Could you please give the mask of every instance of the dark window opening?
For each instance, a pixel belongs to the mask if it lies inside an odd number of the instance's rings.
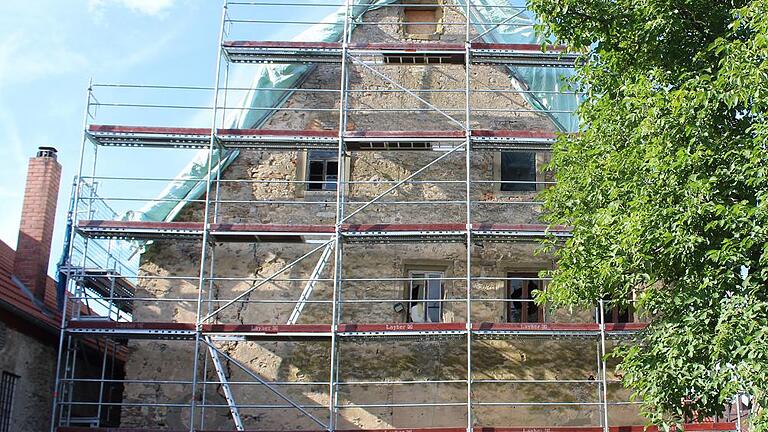
[[[405,27],[405,32],[407,35],[426,36],[435,35],[438,31],[438,25],[440,18],[438,8],[433,6],[426,6],[420,7],[415,5],[404,9],[404,15],[403,19]],[[433,3],[438,0],[432,0]]]
[[[520,192],[536,190],[536,156],[535,152],[501,152],[501,191]]]
[[[409,293],[409,299],[407,313],[407,321],[417,323],[437,323],[442,321],[443,276],[441,272],[432,272],[414,271],[409,273],[408,289]]]
[[[19,378],[17,375],[7,372],[3,372],[0,382],[0,432],[10,432],[11,418],[15,388],[17,382]]]
[[[338,168],[337,155],[335,151],[316,151],[308,151],[307,174],[307,190],[312,191],[337,190],[337,178]]]
[[[543,322],[543,310],[533,301],[535,292],[544,288],[543,282],[536,274],[530,273],[511,273],[507,275],[507,298],[512,301],[507,301],[507,322],[530,323]]]
[[[605,299],[603,314],[603,322],[616,324],[633,322],[634,320],[633,308],[630,306],[611,306],[612,301],[609,299]]]

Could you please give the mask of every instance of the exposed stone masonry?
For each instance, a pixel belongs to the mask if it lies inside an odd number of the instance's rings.
[[[516,341],[477,340],[473,344],[474,379],[594,380],[595,384],[474,384],[475,399],[482,402],[589,402],[593,405],[477,407],[475,411],[477,426],[555,426],[600,424],[595,341],[533,339]],[[404,281],[350,281],[362,278],[406,278],[409,270],[438,269],[446,275],[443,322],[465,322],[466,316],[464,279],[466,265],[464,244],[346,245],[344,251],[341,323],[404,322],[405,314],[382,300],[404,299],[407,293]],[[405,385],[339,385],[339,403],[366,407],[341,408],[339,429],[461,426],[465,425],[465,383]],[[398,380],[460,380],[466,377],[465,340],[341,342],[339,349],[339,379],[343,381]],[[219,222],[334,224],[335,192],[306,192],[301,185],[226,182],[221,184]],[[187,302],[159,302],[137,306],[135,319],[139,321],[194,321],[200,244],[157,241],[143,257],[142,270],[148,275],[191,276],[188,281],[152,279],[143,284],[137,297],[188,298]],[[442,115],[434,112],[402,113],[372,111],[384,108],[427,108],[403,92],[382,92],[396,87],[357,65],[351,67],[350,130],[452,130],[457,127]],[[230,342],[223,350],[266,380],[305,383],[329,380],[329,342]],[[352,223],[465,223],[464,184],[419,184],[408,184],[353,218]],[[232,278],[260,278],[271,274],[317,245],[253,244],[217,244],[213,259],[216,276]],[[127,379],[189,380],[194,353],[191,343],[133,341],[127,365]],[[278,281],[261,286],[242,303],[225,309],[218,318],[221,323],[285,323],[303,286],[302,281]],[[472,113],[473,128],[554,131],[545,114],[514,111],[532,109],[521,96],[511,93],[473,93],[472,107],[512,111]],[[507,272],[535,272],[552,267],[552,261],[530,244],[472,244],[473,276],[506,277]],[[399,181],[441,154],[434,152],[353,152],[347,161],[352,181]],[[542,210],[531,204],[498,204],[502,202],[531,202],[536,193],[500,193],[498,184],[476,184],[472,191],[474,223],[536,223]],[[300,180],[306,152],[245,151],[223,174],[223,180]],[[277,129],[337,129],[339,94],[298,92],[282,106],[323,108],[329,111],[279,111],[264,126]],[[408,89],[459,90],[465,87],[463,65],[383,65],[376,68]],[[276,430],[317,429],[316,425],[296,410],[255,408],[240,408],[247,429]],[[474,301],[472,321],[505,322],[504,302],[489,300],[506,297],[504,281],[478,280],[471,287]],[[354,42],[390,42],[404,38],[397,8],[385,8],[367,13],[363,20],[385,24],[360,26],[353,34]],[[188,410],[144,408],[123,411],[124,426],[187,428]],[[126,402],[188,403],[189,385],[126,385]],[[514,89],[508,70],[504,66],[472,66],[472,89]],[[417,180],[465,180],[464,152],[457,152],[423,173]],[[222,391],[213,384],[205,389],[206,401],[220,406],[205,409],[206,429],[232,428]],[[302,405],[328,405],[328,385],[281,385],[279,389]],[[474,180],[499,180],[499,153],[479,150],[472,154],[471,169]],[[242,405],[286,404],[259,385],[232,385],[236,401]],[[303,88],[339,89],[339,66],[319,65],[302,84]],[[450,112],[459,122],[463,120],[464,92],[421,93],[429,102]],[[204,293],[215,299],[231,299],[253,286],[253,281],[218,280]],[[329,302],[307,304],[298,323],[330,323],[332,310]],[[387,189],[391,184],[352,184],[348,190],[348,200],[362,203]],[[547,311],[548,320],[586,322],[593,320],[589,312]],[[610,409],[612,424],[641,423],[632,407]],[[308,278],[319,254],[285,273],[285,278]],[[464,42],[463,28],[445,26],[440,42]],[[331,300],[332,282],[319,281],[311,300]],[[540,182],[553,179],[543,168],[550,158],[545,151],[536,154]],[[227,364],[230,382],[254,381],[235,365]],[[390,202],[417,200],[462,201],[458,204],[406,205]],[[202,221],[202,208],[189,207],[180,219]],[[461,22],[465,18],[453,8],[444,9],[444,22]],[[377,404],[444,403],[433,407],[381,407]],[[242,204],[248,200],[297,201],[305,204]],[[616,386],[610,386],[611,397],[618,400],[627,396]],[[327,420],[327,407],[310,411]],[[218,380],[209,363],[207,380]],[[260,303],[256,300],[282,300],[288,303]],[[330,264],[322,277],[332,278]],[[358,207],[348,203],[346,213]]]

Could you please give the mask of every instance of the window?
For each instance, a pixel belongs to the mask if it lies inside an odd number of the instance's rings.
[[[13,408],[13,398],[16,384],[19,377],[8,372],[3,372],[0,382],[0,432],[10,432],[12,408]]]
[[[404,25],[405,33],[410,36],[430,36],[438,33],[438,26],[439,16],[437,7],[418,6],[404,8]]]
[[[411,271],[409,275],[408,287],[409,299],[407,313],[407,321],[417,323],[436,323],[442,321],[443,276],[443,272]]]
[[[633,322],[634,318],[633,315],[633,311],[631,307],[621,307],[619,306],[611,307],[611,302],[610,298],[604,300],[605,301],[603,321],[605,323],[611,323],[616,324]]]
[[[501,165],[500,169],[501,173],[501,184],[500,191],[516,192],[536,191],[536,182],[536,152],[501,152]]]
[[[543,282],[535,273],[509,273],[507,283],[507,298],[512,301],[507,302],[507,322],[526,323],[543,322],[543,310],[533,302],[534,292],[543,289]]]
[[[308,191],[328,191],[337,189],[337,178],[338,168],[337,155],[336,151],[322,150],[310,150],[307,156],[307,168],[306,172],[307,188]]]
[[[439,34],[443,32],[443,27],[442,23],[443,13],[441,5],[443,0],[406,0],[402,12],[403,33],[406,38],[426,40],[434,40],[439,38]]]

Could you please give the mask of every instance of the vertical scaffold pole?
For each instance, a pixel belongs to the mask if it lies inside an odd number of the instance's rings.
[[[603,428],[605,432],[609,432],[608,405],[607,382],[606,346],[605,315],[605,301],[600,298],[599,307],[599,313],[600,343],[600,348],[601,356],[600,360],[601,370],[602,396],[603,424]]]
[[[595,389],[597,394],[598,412],[600,419],[600,426],[604,428],[604,417],[602,414],[603,406],[602,367],[601,358],[602,360],[601,351],[601,344],[599,340],[595,340],[596,358],[595,356],[596,363],[596,372],[594,376],[596,386]],[[594,320],[599,326],[600,320],[599,316],[600,312],[600,308],[596,305],[593,310],[594,314]]]
[[[69,287],[67,286],[64,293],[63,309],[61,313],[59,345],[56,369],[56,375],[55,386],[52,401],[52,406],[50,426],[50,432],[55,432],[58,425],[57,417],[59,413],[59,405],[62,388],[61,378],[62,362],[62,356],[64,355],[66,319],[67,313]],[[86,133],[91,104],[93,88],[93,80],[90,78],[86,94],[86,106],[84,111],[82,127],[82,135],[78,167],[78,173],[75,179],[74,195],[72,207],[68,217],[73,227],[74,227],[77,221],[79,194],[84,161],[85,146],[88,139]],[[70,262],[64,264],[71,264],[71,258],[74,247],[74,241],[76,234],[74,229],[70,230],[69,249],[67,252],[67,258]],[[72,274],[71,265],[67,265],[67,285],[69,285]]]
[[[222,59],[222,47],[227,15],[227,1],[225,0],[222,8],[220,28],[217,47],[214,93],[211,120],[211,130],[208,153],[208,165],[206,179],[205,203],[204,207],[202,240],[199,266],[198,289],[196,308],[196,327],[193,363],[192,386],[190,394],[190,407],[189,428],[190,432],[195,432],[195,412],[198,381],[202,323],[201,319],[202,305],[202,294],[205,287],[206,263],[210,230],[209,216],[211,201],[211,173],[213,162],[213,155],[216,144],[216,127]]]
[[[342,44],[340,77],[337,164],[336,208],[333,279],[331,339],[331,349],[329,363],[329,413],[328,430],[332,432],[336,429],[338,398],[338,340],[337,336],[340,308],[338,303],[341,297],[343,252],[341,227],[344,217],[344,192],[346,187],[344,158],[345,154],[345,143],[344,138],[347,124],[348,82],[348,55],[350,11],[350,0],[344,0],[344,18],[341,40]]]
[[[467,373],[466,379],[467,385],[466,392],[467,432],[472,432],[473,428],[472,383],[472,291],[472,267],[471,263],[472,241],[471,172],[471,4],[471,0],[465,0],[465,95],[465,175],[466,241],[466,338]]]
[[[224,149],[219,145],[218,167],[216,171],[213,216],[213,223],[219,223],[219,217],[221,185],[221,162]],[[211,253],[209,270],[208,293],[206,305],[206,317],[212,310],[212,304],[214,289],[215,265],[215,248]],[[200,428],[205,428],[205,416],[207,392],[208,355],[205,355],[203,365],[203,384],[201,398],[200,421]],[[223,128],[226,115],[227,99],[229,84],[229,63],[226,63],[224,69],[224,96],[222,106],[222,110],[221,123]],[[216,126],[215,121],[212,127],[215,132]],[[215,103],[218,104],[218,97],[215,97]],[[216,361],[212,357],[210,361]],[[224,29],[223,34],[227,31]]]

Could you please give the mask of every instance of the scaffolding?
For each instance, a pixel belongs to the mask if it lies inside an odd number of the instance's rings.
[[[490,303],[508,305],[510,298],[477,297],[472,289],[476,284],[528,280],[546,283],[546,278],[488,275],[475,270],[475,248],[563,241],[570,236],[568,227],[505,221],[498,207],[538,209],[542,203],[529,198],[494,201],[478,198],[477,188],[506,183],[532,184],[534,192],[553,183],[548,177],[529,181],[487,180],[473,173],[473,155],[512,151],[549,152],[556,136],[555,130],[474,128],[475,116],[498,112],[540,115],[542,110],[520,107],[477,107],[477,93],[524,95],[525,88],[474,88],[473,68],[477,66],[569,68],[579,57],[559,46],[489,43],[482,38],[510,22],[484,22],[474,10],[474,2],[379,2],[375,10],[440,7],[458,12],[466,21],[438,23],[464,29],[464,42],[363,42],[354,40],[352,28],[382,24],[353,16],[354,8],[372,5],[346,0],[340,4],[304,2],[230,1],[223,6],[214,87],[92,84],[88,88],[79,171],[74,191],[73,234],[86,245],[82,254],[72,254],[64,270],[71,282],[63,322],[52,431],[67,432],[81,431],[72,420],[73,409],[91,409],[105,431],[161,429],[106,429],[103,412],[113,409],[179,409],[190,432],[206,430],[206,410],[226,410],[233,430],[246,431],[245,410],[293,410],[316,430],[338,431],[343,410],[447,407],[464,411],[465,424],[426,429],[442,432],[482,430],[576,432],[641,431],[642,427],[610,424],[609,409],[635,403],[611,398],[609,388],[618,382],[609,376],[605,355],[613,341],[629,340],[647,325],[642,322],[606,322],[606,301],[596,305],[589,322],[561,322],[551,315],[538,322],[486,322],[473,320],[473,308]],[[463,318],[448,322],[349,322],[342,313],[344,307],[367,307],[374,303],[402,308],[403,298],[351,298],[344,290],[352,284],[403,284],[414,280],[414,276],[349,277],[343,271],[355,247],[419,245],[429,244],[463,248],[463,274],[439,278],[464,294],[431,300],[440,307],[460,306]],[[333,192],[322,197],[230,199],[221,191],[230,185],[296,188],[312,183],[304,179],[223,178],[220,160],[236,151],[292,152],[303,151],[333,151],[338,162],[357,152],[419,152],[432,158],[400,179],[352,180],[348,163],[337,163]],[[203,186],[201,196],[180,198],[182,205],[198,208],[201,221],[129,220],[116,216],[99,219],[92,217],[94,203],[111,202],[123,207],[166,199],[96,194],[98,187],[111,182],[124,184],[133,191],[142,191],[142,184],[180,181],[172,177],[139,177],[97,174],[97,155],[109,149],[117,151],[206,151],[206,172],[191,180]],[[593,376],[588,379],[479,379],[472,357],[478,341],[581,341],[596,350]],[[376,343],[399,340],[406,344],[439,341],[459,348],[465,363],[462,378],[343,380],[343,343]],[[179,359],[178,370],[188,370],[188,380],[88,379],[73,375],[78,340],[104,340],[105,355],[129,360],[127,341],[162,341],[191,349],[191,358]],[[338,88],[264,87],[256,90],[335,98],[331,107],[297,106],[281,102],[274,106],[245,107],[231,100],[255,88],[230,84],[231,65],[306,64],[312,72],[320,65],[338,70]],[[343,8],[340,40],[336,42],[302,42],[231,40],[239,25],[314,25],[318,22],[292,22],[239,18],[234,11],[271,7]],[[329,347],[324,379],[305,382],[266,379],[225,348],[230,344],[244,343],[319,344]],[[199,248],[196,275],[160,275],[121,268],[94,268],[87,258],[88,250],[103,249],[104,242],[131,242],[137,252],[151,242],[185,243]],[[241,277],[220,272],[216,266],[216,250],[231,244],[287,245],[304,247],[298,257],[266,275]],[[475,411],[527,407],[592,407],[598,412],[599,424],[588,426],[479,425]],[[462,398],[452,400],[372,402],[343,402],[341,395],[352,387],[421,385],[461,387]],[[593,399],[564,401],[478,400],[477,386],[532,384],[584,387]],[[252,223],[226,217],[228,205],[292,208],[332,208],[332,223]],[[434,65],[456,65],[464,70],[462,89],[409,89],[385,72],[389,67],[423,67]],[[331,113],[337,117],[335,127],[291,130],[255,125],[232,127],[232,116],[249,110],[268,112],[268,118],[295,111]],[[109,109],[195,111],[205,125],[132,125],[96,122],[97,112]],[[370,220],[365,215],[379,205],[459,208],[463,222],[410,223]],[[356,127],[349,119],[354,114],[373,116],[395,113],[406,115],[428,112],[443,121],[433,129],[394,130]],[[144,384],[182,388],[189,394],[185,401],[106,401],[103,395],[114,385]],[[355,107],[351,100],[370,90],[356,88],[350,77],[353,69],[390,86],[375,91],[395,94],[417,105],[411,108]],[[233,308],[254,304],[289,306],[288,322],[233,323],[224,318]],[[135,319],[134,313],[146,304],[191,304],[195,319],[147,321]],[[433,184],[457,189],[460,196],[435,200],[391,198],[400,188]],[[142,297],[137,286],[150,280],[195,287],[186,296]],[[99,91],[163,91],[158,103],[102,101]],[[422,177],[452,157],[463,162],[463,179],[431,180]],[[297,288],[288,299],[252,299],[260,288],[286,282]],[[742,421],[740,415],[685,427],[692,431],[731,431]],[[266,404],[239,400],[235,386],[252,386],[279,402]],[[73,385],[85,382],[98,383],[102,396],[97,400],[78,400]],[[246,282],[251,286],[228,299],[217,296],[217,283]],[[328,395],[323,402],[295,402],[292,386]],[[98,300],[107,310],[101,318],[82,316],[79,303]],[[330,322],[298,324],[308,308],[326,309]],[[431,92],[456,96],[457,105],[445,107],[432,103]],[[180,92],[203,94],[201,103],[167,102]],[[351,187],[378,186],[366,199],[352,200]],[[250,381],[232,380],[231,367],[239,369]],[[317,299],[321,284],[330,288],[330,299]],[[220,388],[224,404],[215,402],[210,388]],[[296,277],[294,270],[302,266],[311,270],[307,276]],[[496,211],[502,220],[485,219]]]

